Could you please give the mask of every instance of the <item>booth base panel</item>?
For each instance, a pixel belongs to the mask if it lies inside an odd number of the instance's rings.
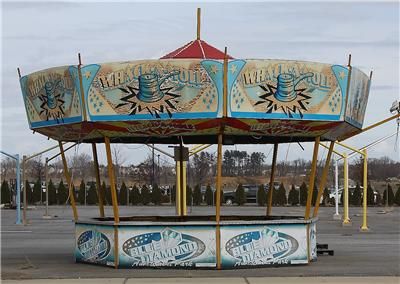
[[[159,267],[212,269],[217,267],[217,253],[216,234],[218,227],[214,222],[157,222],[153,223],[145,222],[129,222],[116,225],[103,221],[93,221],[81,222],[76,223],[75,246],[75,256],[76,262],[88,263],[119,268],[144,268]],[[221,268],[226,269],[244,267],[284,266],[291,265],[307,264],[316,260],[316,219],[306,220],[297,219],[291,220],[286,219],[280,224],[279,220],[251,222],[238,221],[222,222],[219,227],[220,234]]]

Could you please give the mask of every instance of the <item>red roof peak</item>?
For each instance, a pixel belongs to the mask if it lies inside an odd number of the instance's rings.
[[[163,59],[219,59],[224,59],[225,54],[223,52],[202,40],[198,39],[192,41],[160,58]],[[229,54],[227,59],[234,59]]]

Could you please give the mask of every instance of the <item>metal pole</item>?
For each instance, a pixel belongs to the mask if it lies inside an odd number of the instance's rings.
[[[183,161],[183,167],[181,170],[182,175],[183,179],[183,186],[182,184],[183,189],[182,193],[183,207],[182,212],[183,210],[183,216],[186,216],[187,214],[187,162],[185,161]]]
[[[154,190],[154,186],[155,172],[155,156],[154,145],[153,143],[152,152],[152,187]]]
[[[367,149],[364,149],[363,151],[364,155],[364,159],[363,172],[364,170],[363,177],[363,184],[364,188],[363,193],[363,222],[361,227],[361,231],[369,231],[369,229],[367,223],[367,184],[368,172],[367,165],[368,167],[367,153]]]
[[[27,225],[27,218],[26,214],[27,206],[26,181],[25,173],[26,167],[26,155],[23,155],[22,164],[22,174],[23,192],[23,225]]]
[[[93,154],[94,166],[96,179],[97,193],[98,193],[99,209],[100,217],[104,217],[105,216],[104,209],[104,194],[102,186],[101,188],[101,183],[99,169],[99,165],[98,160],[96,143],[92,143],[92,150]],[[86,192],[85,194],[85,199],[86,197]]]
[[[218,135],[218,148],[217,165],[217,169],[216,200],[216,251],[217,265],[217,269],[221,269],[221,251],[220,230],[220,221],[221,199],[221,190],[222,168],[222,132]]]
[[[115,184],[115,177],[113,168],[111,152],[110,143],[110,139],[107,137],[105,137],[105,145],[107,157],[108,169],[109,178],[110,182],[111,192],[112,201],[114,217],[114,221],[115,223],[119,223],[119,213],[117,197],[116,189]]]
[[[334,217],[339,217],[338,205],[339,201],[338,192],[338,162],[339,161],[335,160],[335,212]]]
[[[343,225],[351,225],[351,221],[349,217],[349,202],[348,183],[348,163],[347,154],[345,153],[343,154],[344,164],[344,188],[342,194],[344,193],[344,200],[343,198],[344,206],[344,212]]]
[[[325,187],[331,158],[335,142],[334,144],[333,140],[330,144],[329,150],[327,156],[321,178],[320,186],[318,192],[314,207],[313,217],[317,217],[319,208],[320,206],[320,200]]]
[[[272,202],[274,187],[274,180],[276,165],[277,156],[278,148],[278,143],[275,143],[274,146],[273,152],[273,156],[271,168],[271,172],[269,185],[269,189],[267,201],[268,201],[267,210],[267,216],[270,216],[272,211]]]
[[[20,198],[21,185],[20,174],[20,162],[19,155],[17,154],[15,155],[16,161],[16,199],[17,211],[16,224],[21,224],[21,214],[20,210],[21,205]]]
[[[49,217],[48,212],[48,195],[49,197],[48,192],[49,189],[48,184],[48,159],[46,156],[45,163],[45,177],[46,193],[46,200],[45,213],[44,217]]]
[[[197,40],[200,40],[200,33],[201,17],[201,8],[197,8]]]
[[[313,157],[311,168],[309,185],[308,192],[306,207],[305,214],[305,219],[309,219],[311,206],[312,200],[312,195],[315,179],[316,171],[318,156],[318,151],[319,147],[320,137],[316,137],[315,140],[314,146]]]
[[[183,168],[183,147],[182,138],[181,136],[180,143],[180,151],[179,170],[180,174],[179,176],[180,192],[181,190],[180,197],[180,201],[181,203],[180,207],[181,211],[180,212],[180,216],[182,216],[186,215],[186,212],[184,210],[186,202],[187,201],[183,198],[187,195],[184,193],[186,190],[186,188],[184,188]]]
[[[63,163],[64,170],[64,174],[68,184],[70,199],[71,206],[73,211],[74,220],[76,221],[78,220],[78,216],[77,209],[75,201],[75,196],[73,190],[73,186],[70,174],[68,168],[63,147],[63,144],[60,140],[59,142],[59,146],[62,159]]]
[[[158,154],[158,159],[157,174],[157,180],[159,187],[160,185],[160,154]]]
[[[176,181],[176,186],[175,190],[176,194],[175,198],[176,198],[175,202],[176,208],[176,214],[179,216],[181,216],[181,199],[180,180],[180,165],[177,160],[176,162],[175,160]]]

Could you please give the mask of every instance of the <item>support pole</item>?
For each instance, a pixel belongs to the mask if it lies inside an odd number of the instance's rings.
[[[180,194],[180,216],[184,216],[186,215],[185,208],[186,202],[185,198],[186,194],[186,188],[184,188],[184,184],[183,169],[184,165],[183,164],[183,146],[182,137],[181,137],[180,141],[180,145],[179,152],[180,150],[179,169],[179,174]]]
[[[319,208],[320,206],[320,200],[326,184],[329,167],[332,154],[335,142],[332,141],[330,144],[326,160],[324,168],[322,173],[321,180],[319,188],[317,197],[315,203],[314,208],[313,217],[317,217]]]
[[[181,171],[181,173],[183,178],[182,189],[183,187],[182,194],[182,215],[185,216],[187,215],[187,177],[187,161],[183,161],[183,167]]]
[[[20,163],[19,154],[17,154],[15,155],[16,161],[16,201],[17,211],[16,224],[21,224],[21,214],[20,210],[21,204],[20,199],[21,183],[20,174],[21,176],[20,169]]]
[[[267,216],[270,216],[272,211],[272,202],[274,187],[274,180],[276,165],[277,156],[278,148],[278,143],[275,143],[274,146],[273,152],[273,156],[271,168],[271,173],[270,178],[268,195],[267,200],[268,203],[267,208]]]
[[[26,182],[27,184],[25,175],[26,167],[26,155],[23,155],[22,164],[22,175],[23,193],[23,225],[27,225],[27,218],[26,214],[27,206],[27,195],[26,190],[27,192],[26,184]]]
[[[96,179],[96,183],[98,196],[99,208],[100,217],[104,217],[105,216],[104,211],[104,194],[103,190],[101,186],[101,182],[100,177],[98,159],[97,152],[97,148],[95,143],[92,143],[92,148],[94,164],[94,167]]]
[[[105,144],[107,159],[108,166],[109,182],[110,180],[111,193],[113,209],[114,217],[114,221],[115,223],[119,223],[119,213],[117,195],[115,181],[115,175],[112,162],[111,150],[110,145],[110,141],[109,137],[105,137]]]
[[[73,211],[74,221],[77,221],[78,219],[78,215],[75,200],[75,196],[73,190],[73,186],[70,174],[68,169],[62,142],[60,140],[59,142],[59,146],[62,159],[63,162],[64,172],[65,177],[68,184],[70,200],[71,206]]]
[[[49,217],[48,210],[48,195],[49,197],[48,192],[49,189],[48,184],[48,157],[46,157],[45,162],[45,177],[46,193],[46,198],[45,215],[42,217],[47,218]]]
[[[312,200],[312,195],[315,179],[316,171],[318,156],[318,151],[319,147],[320,137],[316,137],[314,145],[313,158],[311,168],[309,185],[307,199],[305,215],[305,219],[309,219]]]
[[[201,20],[201,8],[197,8],[197,40],[200,40],[200,36]]]
[[[218,136],[218,144],[217,169],[216,200],[216,251],[217,265],[217,269],[221,269],[221,250],[220,229],[220,222],[221,200],[221,191],[222,169],[222,143],[223,137],[221,132]]]
[[[175,193],[176,214],[179,216],[181,216],[181,199],[180,180],[180,163],[177,161],[175,161],[176,182],[176,190],[175,188],[176,194]]]
[[[369,229],[367,223],[367,189],[368,185],[367,184],[368,172],[367,165],[368,167],[367,153],[367,149],[364,149],[363,151],[364,155],[363,176],[363,188],[364,186],[363,193],[363,222],[361,227],[361,231],[369,231]]]
[[[349,217],[349,201],[348,182],[348,163],[347,154],[345,153],[343,154],[344,166],[344,188],[342,194],[344,194],[343,203],[344,201],[344,210],[343,225],[351,225],[351,221]]]
[[[338,160],[335,160],[335,210],[334,219],[336,219],[340,218],[338,205],[339,201],[338,188]]]

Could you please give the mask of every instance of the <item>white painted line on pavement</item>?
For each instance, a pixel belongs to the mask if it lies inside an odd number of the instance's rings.
[[[32,231],[0,231],[0,233],[32,233]]]

